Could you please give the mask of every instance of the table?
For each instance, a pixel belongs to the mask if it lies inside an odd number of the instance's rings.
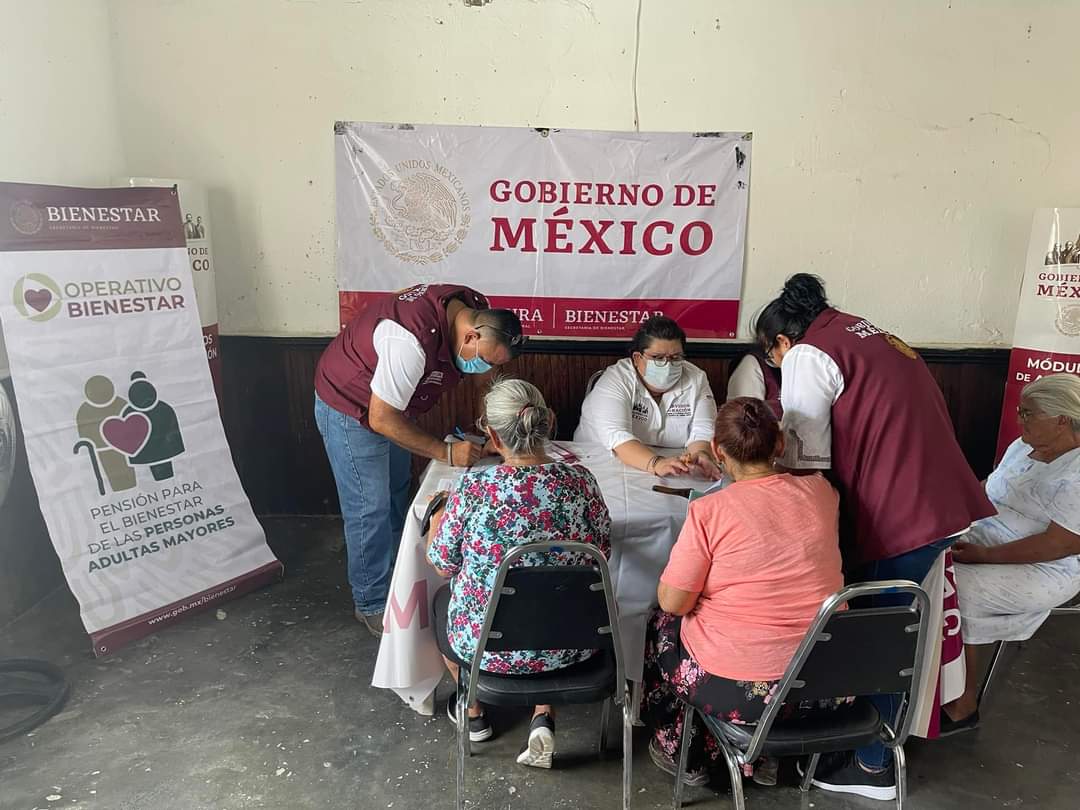
[[[612,518],[610,571],[619,613],[624,662],[627,678],[641,684],[647,616],[656,604],[656,590],[659,577],[685,520],[688,502],[684,498],[652,491],[655,484],[706,490],[712,483],[687,477],[663,478],[627,467],[603,446],[559,441],[548,449],[554,459],[572,454],[595,475]],[[458,481],[465,471],[433,460],[426,470],[413,504],[407,513],[383,619],[384,631],[371,685],[393,690],[418,713],[429,715],[434,713],[434,691],[446,670],[435,642],[431,605],[435,593],[445,582],[426,561],[424,542],[420,532],[420,519],[433,493]],[[656,449],[658,453],[672,454],[678,451]]]

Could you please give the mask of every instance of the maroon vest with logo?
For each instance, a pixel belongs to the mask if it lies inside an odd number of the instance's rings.
[[[836,361],[844,381],[844,390],[831,409],[833,475],[841,494],[841,531],[847,562],[856,564],[894,557],[965,530],[973,521],[996,513],[958,445],[942,393],[921,358],[901,340],[852,315],[828,309],[815,319],[799,343],[815,346]]]
[[[404,413],[411,419],[430,410],[444,391],[458,383],[462,375],[455,365],[446,308],[450,299],[460,299],[468,308],[487,309],[489,304],[484,296],[467,287],[456,285],[419,285],[398,292],[388,293],[374,301],[349,322],[323,353],[315,372],[315,391],[329,407],[355,418],[367,428],[371,393],[370,385],[378,359],[373,343],[373,331],[380,321],[388,319],[398,323],[417,338],[426,356],[424,375]]]

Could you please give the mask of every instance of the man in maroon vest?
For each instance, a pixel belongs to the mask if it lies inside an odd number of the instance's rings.
[[[828,305],[821,280],[801,273],[788,280],[781,295],[764,309],[754,328],[759,342],[771,361],[782,365],[783,383],[781,394],[786,449],[783,464],[789,468],[828,471],[841,496],[840,534],[847,578],[851,582],[901,578],[921,583],[940,554],[976,520],[996,513],[959,447],[941,392],[922,359],[900,339],[879,329],[865,319],[837,311]],[[886,800],[896,797],[896,785],[891,754],[878,742],[820,772],[812,783],[823,789]],[[899,707],[895,696],[874,699],[883,718],[893,724]]]
[[[465,468],[482,455],[482,448],[468,441],[447,442],[420,429],[414,419],[432,408],[444,391],[456,385],[464,374],[482,374],[516,356],[524,340],[519,319],[509,310],[489,309],[486,297],[465,286],[448,285],[419,285],[397,293],[389,293],[368,305],[332,342],[319,360],[315,376],[315,417],[334,474],[343,517],[355,617],[376,637],[382,634],[382,618],[398,541],[404,521],[410,478],[410,452]]]

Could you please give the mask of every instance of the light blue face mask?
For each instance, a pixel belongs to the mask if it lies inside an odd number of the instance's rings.
[[[474,358],[466,360],[461,355],[459,351],[455,357],[455,364],[464,374],[482,374],[490,371],[493,367],[491,364],[481,358],[477,347]]]

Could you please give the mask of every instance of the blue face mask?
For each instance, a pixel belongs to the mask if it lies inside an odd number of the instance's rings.
[[[491,370],[493,366],[481,358],[477,349],[474,358],[466,360],[461,356],[460,351],[455,357],[455,363],[459,370],[466,374],[482,374]]]

